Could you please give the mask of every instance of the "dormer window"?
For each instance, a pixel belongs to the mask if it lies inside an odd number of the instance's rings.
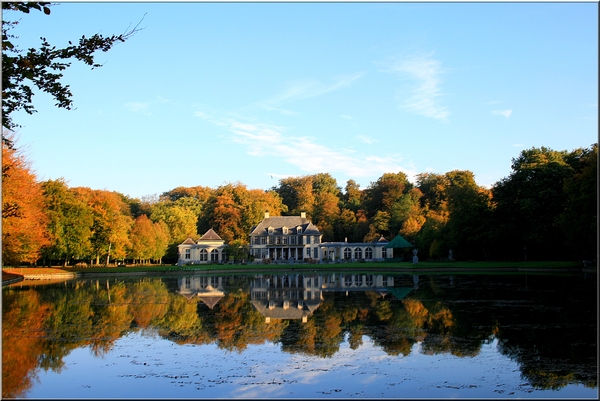
[[[284,226],[283,228],[282,226],[282,232],[285,236],[286,235],[290,232],[288,232],[288,228]]]
[[[297,234],[302,234],[302,229],[299,225],[297,228]]]
[[[272,227],[268,227],[268,233],[269,235],[273,234],[274,230],[274,228]]]

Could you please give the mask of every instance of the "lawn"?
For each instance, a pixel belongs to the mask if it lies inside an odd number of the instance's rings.
[[[535,261],[523,262],[479,262],[420,262],[416,264],[409,262],[345,263],[297,264],[270,264],[266,265],[244,264],[220,264],[183,266],[161,265],[149,266],[89,267],[88,268],[60,267],[49,268],[45,267],[27,267],[3,268],[3,272],[25,275],[30,274],[54,274],[68,272],[95,273],[119,273],[152,272],[203,271],[209,272],[224,271],[258,271],[263,272],[272,271],[307,270],[331,270],[394,271],[445,270],[453,270],[474,271],[503,269],[504,270],[528,269],[540,270],[555,269],[559,270],[568,269],[581,269],[583,264],[576,262],[539,262]]]

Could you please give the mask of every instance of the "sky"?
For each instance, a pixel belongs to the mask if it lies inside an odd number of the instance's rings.
[[[413,183],[418,173],[445,173],[456,169],[473,171],[477,183],[488,188],[511,173],[511,163],[523,150],[543,146],[559,151],[586,148],[598,141],[598,3],[340,3],[66,2],[51,6],[51,14],[6,12],[3,19],[20,19],[14,43],[24,48],[39,46],[41,36],[59,48],[83,36],[121,34],[139,23],[141,30],[125,42],[95,57],[104,66],[94,69],[74,61],[61,80],[72,90],[75,110],[57,109],[50,95],[35,92],[36,114],[15,113],[17,144],[24,151],[40,181],[62,178],[71,186],[116,191],[134,198],[152,197],[180,186],[216,187],[241,181],[249,189],[271,189],[282,179],[329,172],[343,189],[351,178],[364,189],[386,173],[404,172]]]

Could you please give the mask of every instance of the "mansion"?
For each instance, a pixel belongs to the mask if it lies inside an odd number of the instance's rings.
[[[269,213],[265,212],[264,219],[256,226],[252,228],[250,234],[249,253],[256,263],[268,260],[272,260],[289,262],[310,260],[323,261],[356,261],[363,260],[368,261],[381,260],[394,257],[391,249],[386,248],[388,241],[382,237],[377,241],[366,243],[328,242],[321,242],[322,235],[318,228],[302,212],[300,216],[278,216],[270,217]],[[189,238],[178,246],[179,254],[178,265],[189,264],[224,263],[226,259],[224,252],[224,241],[211,229],[197,241]]]

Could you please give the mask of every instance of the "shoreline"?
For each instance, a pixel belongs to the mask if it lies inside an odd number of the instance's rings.
[[[83,271],[70,272],[59,269],[48,269],[44,272],[40,272],[41,268],[3,268],[2,275],[2,287],[24,281],[64,281],[76,278],[80,278],[132,276],[159,276],[163,275],[240,274],[264,273],[311,272],[319,271],[336,272],[363,272],[367,270],[374,273],[415,274],[451,273],[460,274],[505,273],[556,273],[560,274],[567,273],[597,273],[597,268],[577,267],[507,267],[426,267],[392,266],[381,267],[375,266],[344,266],[310,265],[304,266],[292,265],[273,267],[261,266],[260,272],[256,267],[232,268],[225,269],[221,268],[196,268],[160,269],[137,271],[108,271],[104,272],[94,271],[87,272]]]

